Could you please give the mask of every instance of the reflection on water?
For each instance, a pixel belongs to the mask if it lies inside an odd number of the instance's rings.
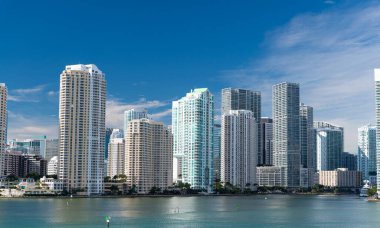
[[[126,198],[105,198],[83,199],[70,198],[60,199],[0,199],[0,227],[105,227],[105,216],[111,216],[111,227],[150,227],[154,226],[177,227],[186,227],[190,226],[201,227],[250,227],[254,226],[261,227],[281,226],[288,227],[324,227],[366,225],[377,226],[380,222],[380,203],[369,203],[364,200],[354,196],[304,196],[268,195],[266,196],[233,196],[229,197],[221,196],[187,197],[148,197]]]

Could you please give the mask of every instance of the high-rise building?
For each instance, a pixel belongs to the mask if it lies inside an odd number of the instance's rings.
[[[4,155],[6,147],[7,124],[7,88],[5,84],[4,83],[0,83],[0,177],[4,175]]]
[[[109,151],[107,169],[108,167],[107,175],[111,177],[113,177],[116,175],[125,174],[125,148],[124,135],[122,130],[120,129],[113,129],[113,131],[111,135],[110,136],[110,140],[108,146],[108,153]]]
[[[11,150],[16,151],[20,151],[25,154],[29,154],[38,155],[45,158],[46,152],[46,136],[40,136],[32,138],[20,140],[16,139],[10,140],[9,147]]]
[[[300,109],[300,137],[301,159],[301,166],[304,168],[308,168],[314,171],[315,171],[315,151],[314,147],[315,145],[314,140],[315,138],[313,126],[313,108],[309,106],[307,106],[302,103],[301,102]]]
[[[215,180],[220,180],[221,164],[221,125],[219,124],[214,124],[213,144],[214,151],[213,156],[214,157],[213,160],[214,176]]]
[[[261,139],[261,152],[263,161],[262,165],[272,165],[273,163],[273,120],[270,118],[266,117],[262,117],[261,120],[260,124],[261,136],[260,141]]]
[[[67,66],[60,76],[59,124],[60,159],[59,157],[59,179],[63,180],[65,190],[70,192],[74,189],[78,191],[85,192],[89,195],[97,194],[101,194],[103,190],[103,173],[105,141],[105,120],[106,98],[106,84],[105,75],[94,64],[85,65],[80,64]]]
[[[358,170],[362,172],[362,176],[363,180],[368,180],[370,176],[376,176],[376,126],[369,124],[358,128],[358,160],[357,165]]]
[[[377,128],[376,133],[376,170],[379,175],[377,175],[377,194],[380,195],[380,129],[379,131],[380,125],[380,69],[374,69],[374,74],[376,94],[375,100],[376,102],[376,124]]]
[[[229,112],[222,115],[221,146],[221,182],[225,183],[229,183],[242,189],[249,187],[253,187],[256,182],[256,171],[258,147],[258,125],[251,111],[245,110],[230,110]]]
[[[126,169],[125,173],[127,177],[127,183],[131,186],[136,186],[137,193],[148,193],[153,186],[163,190],[172,185],[173,171],[172,169],[173,165],[173,157],[172,136],[168,128],[163,125],[163,123],[157,122],[147,119],[136,119],[129,122],[127,129],[126,136],[125,152],[126,158]]]
[[[347,168],[349,170],[353,170],[351,171],[358,170],[357,162],[358,160],[357,155],[355,155],[351,153],[347,152],[343,152],[342,155],[341,168]],[[371,174],[374,176],[376,176],[376,172]]]
[[[344,132],[343,128],[335,125],[320,121],[314,122],[314,126],[316,134],[316,167],[318,171],[333,170],[338,169],[336,168],[341,168],[342,154],[344,150]]]
[[[148,118],[148,115],[147,110],[139,110],[131,109],[124,112],[124,132],[127,133],[127,131],[128,123],[133,120],[138,119]]]
[[[300,131],[300,91],[299,84],[285,82],[273,86],[273,112],[272,110],[273,118],[273,164],[278,167],[284,167],[286,171],[285,171],[283,184],[284,183],[285,187],[300,187],[300,139],[299,135]]]
[[[108,160],[108,143],[109,145],[111,135],[113,131],[113,128],[106,128],[105,139],[105,155],[104,159],[107,160]]]
[[[227,113],[231,110],[247,110],[252,111],[257,124],[258,124],[258,137],[261,138],[261,128],[260,124],[261,118],[261,93],[258,91],[254,91],[245,89],[231,88],[222,89],[222,114]],[[258,164],[264,164],[264,158],[262,153],[262,149],[261,140],[258,140],[258,147],[259,150],[258,155]]]
[[[48,162],[52,157],[56,156],[59,157],[59,140],[57,139],[46,139],[45,150],[45,158]]]
[[[207,88],[199,88],[193,90],[184,97],[179,100],[173,102],[172,111],[173,152],[174,153],[173,164],[173,177],[174,181],[180,181],[190,184],[193,189],[205,189],[210,192],[212,189],[214,177],[213,176],[213,146],[214,114],[214,98]]]

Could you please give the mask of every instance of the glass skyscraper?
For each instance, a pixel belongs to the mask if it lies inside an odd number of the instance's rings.
[[[214,179],[213,158],[213,142],[214,120],[214,97],[207,88],[197,88],[186,94],[186,96],[176,101],[173,101],[172,108],[172,122],[173,144],[173,177],[174,181],[180,181],[190,184],[193,189],[204,189],[210,192],[212,188]]]
[[[369,176],[375,176],[376,174],[376,126],[371,125],[369,124],[358,128],[358,163],[357,161],[358,170],[362,172],[363,178],[363,180],[369,180]]]
[[[378,175],[377,176],[377,192],[379,196],[380,194],[380,129],[379,131],[380,123],[380,69],[374,69],[375,88],[376,98],[376,124],[377,128],[376,133],[376,170]]]
[[[273,86],[273,103],[272,107],[273,123],[273,162],[274,166],[284,168],[285,170],[283,184],[287,187],[300,187],[300,158],[301,160],[300,151],[300,91],[299,84],[285,82]]]

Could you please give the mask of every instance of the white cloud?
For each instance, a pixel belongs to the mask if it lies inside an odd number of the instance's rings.
[[[116,99],[112,99],[107,101],[106,116],[106,125],[107,127],[118,128],[122,128],[123,126],[123,115],[124,111],[131,109],[135,109],[139,110],[144,109],[152,109],[161,108],[166,106],[169,104],[166,102],[159,101],[157,100],[149,101],[145,99],[140,99],[139,101],[131,103],[126,103]],[[152,114],[157,116],[158,117],[162,117],[168,114],[166,113],[159,113],[155,114]]]
[[[255,61],[250,64],[239,69],[225,72],[225,76],[236,86],[246,87],[246,85],[253,85],[254,89],[262,90],[265,115],[271,112],[271,85],[284,81],[299,82],[301,87],[301,100],[305,103],[314,107],[316,120],[325,120],[345,127],[345,134],[346,150],[356,153],[357,135],[357,127],[374,121],[375,114],[373,68],[380,67],[380,5],[355,6],[349,9],[335,9],[317,14],[307,14],[296,16],[287,24],[269,33],[265,42],[267,53],[260,61]]]
[[[170,116],[172,114],[172,110],[170,109],[168,109],[161,112],[158,112],[150,115],[150,116],[153,120],[157,120],[158,121],[165,117]]]
[[[34,136],[38,136],[45,135],[51,138],[56,138],[58,134],[58,121],[56,117],[47,116],[45,117],[38,117],[26,116],[19,113],[15,113],[9,110],[8,113],[9,124],[8,129],[8,139],[25,139],[30,138]]]
[[[20,102],[38,102],[40,101],[39,96],[46,86],[47,85],[39,85],[31,88],[27,88],[17,89],[11,90],[7,98],[9,100],[7,101]]]

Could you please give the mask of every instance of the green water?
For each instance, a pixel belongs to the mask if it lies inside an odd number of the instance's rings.
[[[364,227],[380,227],[380,203],[370,203],[358,197],[352,196],[304,196],[270,195],[268,196],[246,196],[230,197],[226,196],[208,197],[173,197],[151,198],[147,197],[133,198],[104,198],[82,199],[0,199],[0,227],[28,227],[106,227],[104,216],[111,216],[110,227]]]

